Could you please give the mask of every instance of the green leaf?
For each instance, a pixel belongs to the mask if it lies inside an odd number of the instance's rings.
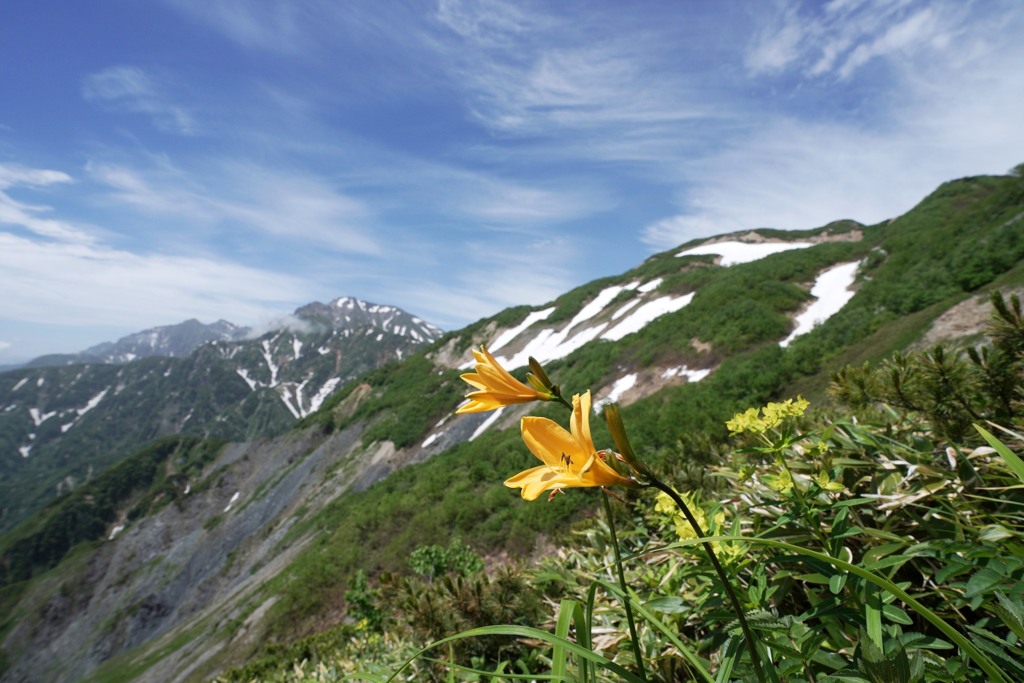
[[[918,650],[923,649],[945,650],[955,647],[947,641],[915,632],[908,632],[900,635],[900,641],[905,648]]]
[[[964,596],[968,598],[976,597],[985,593],[1004,582],[1008,581],[1008,577],[986,566],[973,574],[967,582]]]
[[[577,601],[570,599],[564,599],[560,605],[555,631],[555,636],[568,642],[569,634],[574,618],[577,618],[577,631],[587,628],[577,617],[582,617],[582,608]],[[567,654],[563,646],[556,643],[553,648],[551,657],[552,665],[552,674],[556,676],[565,676],[567,664]]]
[[[895,566],[900,566],[914,558],[904,555],[895,555],[897,556],[886,557],[873,562],[864,561],[864,567],[872,571]]]
[[[885,604],[882,609],[883,615],[893,622],[904,625],[912,625],[913,621],[903,609],[895,605],[889,604]]]
[[[1018,601],[1011,600],[1001,592],[997,592],[996,596],[999,603],[993,606],[993,611],[998,615],[1005,625],[1019,637],[1024,640],[1024,606]]]
[[[872,641],[870,637],[866,637],[861,640],[862,667],[874,683],[911,683],[911,667],[910,662],[903,647],[898,642],[888,655]]]
[[[858,566],[807,548],[772,539],[740,536],[722,535],[698,539],[682,541],[667,547],[684,547],[704,542],[739,541],[776,548],[799,554],[832,564],[837,568],[854,574],[867,582],[879,587],[895,596],[925,619],[958,646],[988,675],[990,680],[1008,683],[1012,681],[1001,668],[967,638],[938,615],[888,579]]]
[[[527,626],[507,625],[499,625],[470,629],[434,642],[427,646],[405,661],[401,667],[393,671],[388,681],[393,681],[415,660],[434,648],[461,639],[500,635],[513,637],[537,639],[548,643],[553,647],[557,645],[569,652],[607,669],[629,683],[647,683],[642,678],[612,661],[577,644],[559,637],[549,632]],[[531,678],[557,680],[549,676],[532,676]],[[708,674],[707,681],[714,680]]]
[[[637,614],[642,617],[653,627],[662,633],[680,652],[694,670],[699,673],[706,683],[714,683],[715,680],[708,671],[705,665],[697,655],[678,638],[674,628],[670,627],[660,620],[636,600],[635,595],[631,594],[628,598]],[[626,599],[621,590],[617,585],[598,579],[594,584],[599,584],[611,593],[621,598]],[[694,539],[699,543],[701,539]]]
[[[870,680],[859,672],[849,671],[841,671],[826,676],[819,679],[820,683],[864,683]]]
[[[1004,526],[999,524],[990,524],[982,527],[978,535],[978,541],[996,542],[1010,538],[1014,536],[1012,532]]]
[[[667,614],[676,614],[685,612],[688,609],[686,604],[679,596],[668,596],[658,598],[648,601],[645,605],[648,609]]]

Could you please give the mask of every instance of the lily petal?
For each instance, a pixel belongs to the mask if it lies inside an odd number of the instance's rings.
[[[485,347],[472,351],[477,364],[474,372],[461,375],[461,379],[478,391],[466,395],[471,401],[455,410],[458,413],[484,412],[507,405],[538,400],[550,400],[552,397],[550,393],[541,392],[517,380],[498,363]]]
[[[597,453],[591,440],[589,424],[590,396],[588,392],[582,396],[576,395],[573,399],[574,408],[571,423],[571,433],[550,419],[537,417],[525,417],[521,419],[521,433],[525,443],[530,450],[543,464],[520,473],[506,480],[505,485],[514,488],[521,488],[521,496],[527,500],[535,500],[543,491],[574,487],[637,486],[636,482],[620,475]]]
[[[531,452],[549,467],[564,468],[567,464],[571,470],[573,464],[577,470],[590,455],[574,437],[558,424],[546,418],[536,417],[524,417],[521,421],[521,433],[524,441]],[[570,460],[569,464],[564,460],[565,456]]]

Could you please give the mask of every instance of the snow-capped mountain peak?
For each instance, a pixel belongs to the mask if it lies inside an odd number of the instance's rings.
[[[342,296],[326,304],[314,302],[301,307],[295,311],[295,316],[311,323],[326,326],[335,330],[353,332],[357,329],[366,328],[374,328],[382,332],[407,337],[417,342],[432,342],[443,334],[442,330],[397,307],[366,302],[352,297]]]

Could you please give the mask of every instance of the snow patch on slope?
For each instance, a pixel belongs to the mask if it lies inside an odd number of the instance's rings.
[[[337,376],[333,378],[329,379],[311,400],[309,410],[307,414],[314,412],[319,409],[323,402],[334,390],[341,381]]]
[[[610,329],[607,321],[571,333],[583,324],[607,312],[608,307],[622,291],[636,291],[641,294],[648,294],[660,286],[663,278],[657,278],[646,283],[635,281],[620,285],[612,285],[602,290],[590,301],[561,329],[548,328],[539,330],[518,352],[504,357],[495,354],[496,360],[506,368],[515,368],[525,366],[531,356],[542,363],[563,358],[590,341],[599,338],[615,341],[637,331],[658,317],[679,310],[692,301],[694,294],[690,293],[678,297],[666,296],[644,302],[642,296],[630,301],[610,313],[610,320],[622,320]],[[493,353],[516,339],[528,328],[540,321],[548,318],[555,309],[552,307],[529,314],[518,326],[502,332],[487,348]],[[464,367],[472,366],[471,360]]]
[[[678,297],[665,296],[648,302],[640,306],[623,321],[604,334],[602,338],[614,341],[620,340],[627,335],[638,331],[657,318],[663,315],[680,310],[693,300],[694,292]]]
[[[480,424],[474,432],[469,438],[471,442],[482,434],[492,425],[496,422],[504,410],[504,407],[494,410],[492,413],[484,422]]]
[[[488,350],[492,353],[503,347],[509,342],[533,324],[547,318],[556,310],[554,306],[540,311],[531,312],[519,325],[504,332],[500,335],[488,346]]]
[[[854,282],[859,263],[853,262],[835,266],[824,271],[817,278],[810,292],[816,299],[805,311],[796,317],[796,326],[789,336],[780,342],[780,346],[785,347],[797,337],[810,331],[817,325],[825,321],[840,310],[855,294],[850,288]]]
[[[773,254],[795,249],[800,249],[815,246],[810,242],[765,242],[751,243],[735,241],[724,241],[719,243],[704,244],[684,250],[676,254],[677,258],[692,255],[717,255],[721,256],[720,266],[728,266],[755,261]]]
[[[605,405],[618,402],[622,395],[634,387],[637,382],[637,376],[635,373],[626,375],[617,380],[613,385],[608,395],[601,399],[594,402],[593,407],[595,413],[599,414]]]
[[[711,373],[712,369],[708,368],[699,370],[690,370],[686,365],[678,367],[666,369],[661,376],[664,379],[670,379],[677,376],[685,376],[689,382],[696,382],[700,381],[706,377]]]

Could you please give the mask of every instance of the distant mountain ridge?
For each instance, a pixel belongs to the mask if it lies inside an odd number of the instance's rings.
[[[43,355],[33,359],[23,365],[0,368],[0,372],[19,367],[42,367],[90,363],[123,364],[146,357],[185,357],[202,345],[214,341],[239,341],[255,335],[253,328],[238,325],[222,319],[210,324],[205,324],[194,318],[180,323],[155,327],[125,336],[113,342],[103,342],[77,353]],[[327,304],[312,302],[296,309],[292,315],[299,320],[333,330],[353,329],[369,326],[378,328],[382,331],[409,337],[418,342],[429,342],[443,334],[441,329],[397,307],[366,302],[352,297],[341,296]],[[270,324],[269,330],[289,328],[289,321],[282,319]]]
[[[153,356],[174,357],[185,357],[201,345],[214,340],[235,340],[243,338],[250,332],[250,328],[238,326],[225,320],[220,320],[211,324],[205,324],[193,318],[177,324],[155,327],[125,336],[114,342],[103,342],[78,353],[66,354],[48,354],[31,360],[23,367],[41,367],[90,363],[122,364]]]
[[[206,325],[195,320],[146,330],[87,350],[79,354],[38,359],[44,361],[0,374],[0,533],[59,494],[71,490],[152,439],[177,433],[242,441],[277,434],[320,407],[324,400],[348,381],[389,361],[399,361],[421,345],[440,338],[442,330],[399,308],[341,296],[327,304],[313,302],[278,320],[270,329],[254,338],[252,330],[224,321]]]

